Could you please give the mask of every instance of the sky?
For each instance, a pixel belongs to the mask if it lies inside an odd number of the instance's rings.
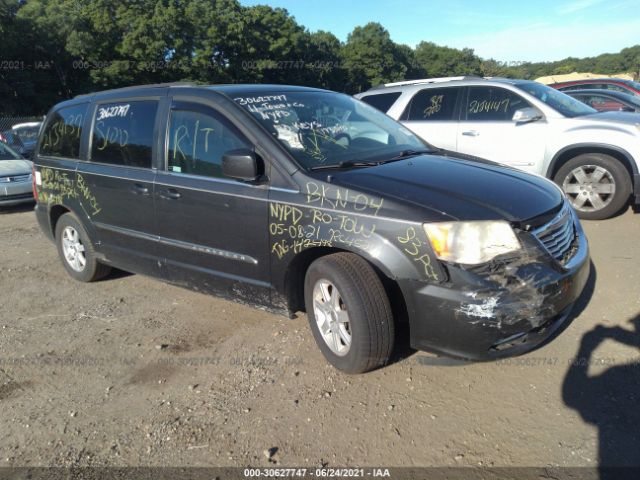
[[[614,53],[624,48],[640,43],[640,0],[537,0],[530,2],[519,0],[449,0],[443,1],[409,0],[240,0],[243,5],[265,4],[285,8],[303,25],[311,31],[328,30],[344,42],[354,27],[373,21],[381,23],[389,32],[394,42],[407,44],[413,47],[423,40],[457,48],[471,47],[481,57],[510,62],[559,60],[570,56],[579,57],[594,56],[604,53]]]

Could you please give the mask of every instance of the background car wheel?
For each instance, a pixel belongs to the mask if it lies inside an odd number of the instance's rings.
[[[317,344],[328,361],[336,368],[347,373],[362,373],[386,364],[392,352],[394,336],[394,323],[392,311],[385,289],[373,268],[362,258],[350,253],[337,253],[320,258],[311,264],[306,274],[305,283],[305,303],[310,326]]]
[[[576,156],[570,160],[559,169],[554,180],[563,190],[578,214],[580,218],[596,220],[608,218],[620,211],[628,202],[631,192],[631,181],[625,167],[613,157],[605,154],[588,153]]]
[[[66,213],[59,218],[56,227],[55,235],[58,252],[64,266],[68,273],[75,279],[84,282],[90,282],[106,276],[112,268],[97,261],[94,248],[86,231],[79,220],[72,213]]]

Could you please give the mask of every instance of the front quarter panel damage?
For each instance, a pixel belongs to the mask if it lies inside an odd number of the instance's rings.
[[[371,262],[390,278],[413,280],[425,282],[443,282],[446,278],[446,274],[436,259],[421,224],[388,216],[389,211],[387,199],[323,182],[305,181],[301,192],[272,191],[269,200],[269,229],[272,270],[276,288],[283,292],[287,267],[296,255],[313,248],[328,248],[354,252]]]

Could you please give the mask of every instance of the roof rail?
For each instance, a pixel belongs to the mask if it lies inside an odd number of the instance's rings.
[[[460,80],[473,79],[480,79],[483,77],[473,76],[454,76],[450,77],[442,77],[421,79],[409,80],[397,82],[388,83],[371,88],[374,89],[392,87],[406,85],[419,84],[436,83],[452,81]]]
[[[192,82],[166,82],[168,83],[149,84],[135,85],[116,88],[112,89],[89,93],[76,95],[74,98],[80,98],[92,96],[98,94],[110,93],[117,92],[124,92],[137,89],[144,88],[160,88],[164,87],[187,86],[196,86],[196,84]]]

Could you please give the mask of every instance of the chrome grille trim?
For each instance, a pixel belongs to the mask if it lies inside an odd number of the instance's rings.
[[[13,175],[0,177],[0,183],[11,183],[29,181],[31,176],[30,174],[23,174],[19,175]]]
[[[556,217],[546,224],[536,229],[532,232],[549,254],[562,264],[566,263],[575,252],[571,251],[573,245],[576,238],[576,231],[574,221],[574,216],[568,203],[565,203]]]

